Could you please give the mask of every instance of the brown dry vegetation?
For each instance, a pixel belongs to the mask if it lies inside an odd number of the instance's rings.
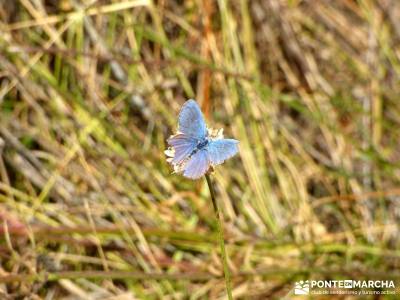
[[[0,299],[225,299],[225,287],[211,203],[205,180],[191,181],[172,173],[164,158],[165,140],[175,129],[178,109],[187,98],[197,98],[212,128],[225,128],[226,135],[240,140],[240,154],[217,169],[213,176],[225,223],[225,236],[236,299],[292,298],[293,282],[302,279],[348,279],[399,278],[400,159],[400,2],[396,0],[304,0],[166,1],[0,0]]]

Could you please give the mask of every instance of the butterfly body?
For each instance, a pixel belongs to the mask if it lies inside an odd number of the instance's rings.
[[[209,140],[210,139],[206,138],[202,141],[200,141],[196,147],[196,149],[200,150],[208,145],[209,141]]]
[[[208,170],[212,166],[220,164],[237,153],[238,149],[237,145],[239,141],[232,139],[225,139],[220,136],[213,136],[209,134],[200,109],[195,100],[188,100],[183,106],[179,115],[178,134],[171,136],[167,141],[173,152],[170,162],[174,167],[177,172],[183,171],[183,176],[193,179],[197,179],[204,175]]]
[[[203,139],[205,140],[200,140],[196,146],[196,148],[190,153],[189,158],[193,156],[195,154],[200,150],[205,149],[209,143],[209,139],[207,138]]]

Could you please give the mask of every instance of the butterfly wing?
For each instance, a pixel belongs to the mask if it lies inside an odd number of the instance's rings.
[[[204,175],[207,171],[210,165],[209,157],[208,152],[204,149],[202,149],[195,153],[187,163],[185,167],[183,175],[188,178],[193,179],[197,179]]]
[[[179,119],[178,123],[179,127],[178,130],[182,133],[191,137],[201,140],[206,137],[207,131],[206,125],[200,108],[195,100],[190,99],[183,105],[181,110],[179,114]]]
[[[192,152],[195,148],[197,144],[197,140],[196,139],[191,137],[184,134],[176,134],[178,135],[171,136],[167,141],[167,143],[175,150],[173,158],[171,162],[173,164],[179,164],[183,162]]]
[[[211,140],[209,143],[207,148],[211,164],[214,165],[222,164],[224,161],[233,156],[238,152],[238,143],[240,142],[234,139],[220,139],[218,140]]]

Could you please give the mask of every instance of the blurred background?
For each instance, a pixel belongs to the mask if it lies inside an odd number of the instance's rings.
[[[0,0],[0,299],[21,299],[225,299],[225,287],[212,206],[205,180],[192,181],[175,174],[165,160],[166,138],[175,131],[180,107],[189,98],[198,99],[210,127],[224,129],[225,135],[240,140],[240,154],[216,169],[213,177],[219,202],[224,215],[226,243],[236,299],[291,299],[295,281],[309,279],[399,279],[400,157],[399,139],[400,135],[400,2],[396,0],[310,0],[160,1],[142,0],[105,1],[63,0]]]

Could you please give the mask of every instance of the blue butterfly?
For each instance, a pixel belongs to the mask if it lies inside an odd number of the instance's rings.
[[[217,135],[213,134],[206,126],[202,113],[196,101],[191,98],[183,105],[179,114],[178,125],[178,133],[170,137],[167,142],[171,148],[165,152],[170,157],[169,162],[173,165],[176,172],[182,172],[185,177],[192,179],[197,179],[204,175],[210,167],[221,164],[227,159],[235,155],[238,151],[238,141],[233,139],[224,139],[222,135],[222,131]]]

